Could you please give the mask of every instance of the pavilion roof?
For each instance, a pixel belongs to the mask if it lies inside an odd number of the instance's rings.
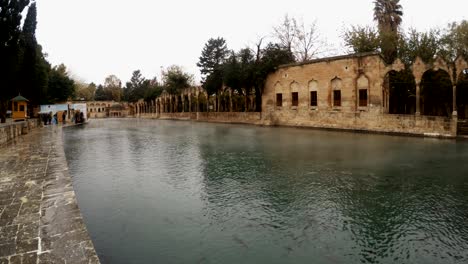
[[[11,99],[11,101],[16,102],[28,102],[29,100],[24,97],[20,95],[16,96],[15,98]]]

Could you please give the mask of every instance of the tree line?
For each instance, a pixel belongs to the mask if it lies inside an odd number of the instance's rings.
[[[65,100],[74,94],[74,82],[70,77],[64,65],[52,66],[46,59],[47,55],[43,51],[36,38],[37,16],[37,9],[36,2],[31,2],[28,0],[0,0],[0,110],[0,122],[5,122],[8,105],[10,99],[19,94],[29,99],[32,105],[36,105]],[[27,10],[23,23],[23,13]]]
[[[94,100],[98,101],[135,102],[141,99],[148,101],[153,100],[159,96],[165,91],[171,94],[178,94],[184,89],[194,85],[194,76],[184,71],[181,66],[173,65],[162,70],[161,76],[162,78],[160,82],[156,77],[148,79],[143,76],[140,70],[135,70],[132,74],[131,79],[123,85],[121,80],[116,75],[110,75],[105,78],[104,84],[97,85],[93,83],[87,84],[78,82],[76,89],[76,94],[75,98],[78,100],[92,101]]]
[[[37,12],[36,3],[28,0],[0,0],[0,68],[0,119],[4,121],[9,99],[20,93],[31,101],[32,105],[60,102],[68,100],[109,100],[134,102],[140,99],[153,100],[164,91],[174,96],[194,84],[194,77],[179,66],[171,66],[164,70],[160,81],[155,77],[148,79],[142,76],[141,71],[137,70],[133,72],[131,79],[124,84],[114,75],[109,75],[102,84],[87,84],[72,78],[65,65],[52,66],[47,60],[47,56],[37,42],[35,35],[37,23]],[[225,39],[221,37],[210,38],[203,47],[197,65],[200,69],[203,87],[213,102],[215,111],[226,110],[222,102],[228,90],[240,100],[244,100],[245,104],[242,110],[261,111],[261,97],[267,76],[276,70],[279,65],[307,61],[327,53],[328,45],[322,39],[315,22],[306,25],[303,20],[285,15],[284,19],[266,36],[258,38],[255,44],[236,50],[229,49]],[[413,29],[405,31],[400,27],[403,20],[403,9],[398,0],[375,0],[373,19],[375,26],[354,25],[344,29],[342,36],[349,53],[380,52],[387,63],[391,63],[398,57],[409,67],[417,56],[429,64],[438,54],[449,63],[453,63],[458,56],[468,56],[468,21],[453,22],[442,29],[432,29],[424,33]],[[411,82],[410,76],[398,76],[397,82]],[[247,108],[249,98],[254,98],[254,109]],[[23,21],[24,12],[26,16]]]
[[[414,61],[416,57],[420,57],[425,63],[432,63],[437,56],[441,57],[448,63],[453,63],[459,55],[468,58],[468,21],[464,20],[451,23],[442,28],[434,28],[424,32],[411,28],[406,32],[400,27],[403,20],[403,8],[398,0],[376,0],[374,3],[374,14],[373,19],[377,24],[374,26],[368,26],[354,25],[344,30],[343,37],[345,44],[352,53],[373,52],[381,52],[384,58],[387,63],[392,63],[396,58],[400,58],[405,65],[411,65]]]
[[[236,95],[248,95],[252,93],[256,96],[255,111],[261,111],[261,97],[265,81],[269,73],[274,72],[279,65],[308,61],[328,51],[328,45],[321,37],[314,22],[306,26],[303,21],[286,15],[281,23],[274,27],[269,39],[274,40],[263,46],[265,38],[260,38],[256,45],[235,51],[227,49],[226,40],[220,37],[209,39],[203,49],[197,65],[203,77],[202,84],[208,95],[215,97],[215,111],[221,111],[220,99],[227,88],[234,90]],[[416,57],[420,57],[424,62],[429,63],[433,62],[437,55],[443,57],[446,62],[454,64],[458,55],[468,58],[468,22],[464,20],[460,22],[455,22],[442,29],[433,29],[427,32],[420,32],[412,28],[407,33],[400,27],[403,20],[403,10],[399,0],[375,0],[373,19],[376,23],[375,26],[365,26],[355,25],[344,29],[342,37],[349,53],[380,52],[385,62],[391,65],[398,57],[408,66],[406,71],[397,76],[392,76],[392,82],[408,86],[414,84],[414,78],[410,77],[409,67],[414,61]],[[406,99],[415,94],[405,94]],[[444,78],[441,82],[448,81]]]

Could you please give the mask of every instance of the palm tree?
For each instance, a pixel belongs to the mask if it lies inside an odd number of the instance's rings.
[[[384,56],[385,60],[389,63],[393,62],[397,55],[398,31],[399,27],[402,22],[402,18],[403,14],[402,7],[399,3],[399,0],[375,0],[374,3],[375,4],[374,11],[374,19],[378,24],[379,31],[381,38],[381,49]]]

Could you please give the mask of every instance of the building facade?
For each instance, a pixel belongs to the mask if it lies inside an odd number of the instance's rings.
[[[466,62],[460,57],[454,67],[450,67],[440,58],[430,65],[423,63],[420,59],[416,59],[410,70],[414,78],[415,87],[414,96],[414,114],[391,114],[390,102],[396,101],[391,99],[395,96],[388,82],[388,75],[393,72],[403,72],[406,66],[398,59],[391,65],[386,65],[380,55],[376,53],[366,53],[315,60],[306,63],[281,66],[277,71],[268,77],[262,98],[262,117],[264,124],[325,128],[331,128],[368,131],[453,136],[457,134],[457,108],[456,73],[462,74],[463,69],[468,68]],[[424,80],[424,75],[441,71],[449,77],[452,84],[446,95],[450,100],[450,113],[446,116],[430,116],[424,114],[429,112],[429,91],[423,94],[421,90],[421,84]],[[424,109],[422,102],[426,102]]]
[[[98,118],[119,117],[127,117],[130,111],[128,103],[122,103],[111,101],[91,101],[87,102],[88,118]]]

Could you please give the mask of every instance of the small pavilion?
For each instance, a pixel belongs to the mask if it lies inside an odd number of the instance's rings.
[[[19,94],[18,96],[12,99],[11,98],[12,106],[12,117],[14,121],[20,121],[25,120],[28,118],[27,113],[27,103],[30,101]]]

